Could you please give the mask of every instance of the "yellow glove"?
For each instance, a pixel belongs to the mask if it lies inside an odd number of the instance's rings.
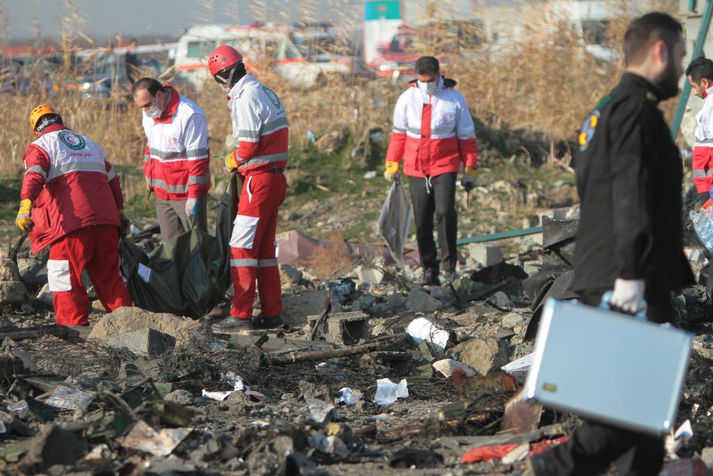
[[[387,161],[386,164],[384,175],[384,177],[387,181],[391,182],[394,178],[397,173],[398,175],[399,163],[397,162]]]
[[[26,232],[31,228],[32,224],[30,213],[32,202],[30,199],[23,199],[20,203],[20,207],[17,214],[16,219],[16,224],[21,231]]]
[[[476,176],[477,174],[477,169],[474,167],[466,166],[464,170],[465,175],[472,176]]]
[[[226,155],[225,158],[225,166],[227,171],[232,171],[238,168],[238,166],[235,157],[235,151],[232,151]]]

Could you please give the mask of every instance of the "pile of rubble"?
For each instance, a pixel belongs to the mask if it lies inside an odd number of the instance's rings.
[[[53,326],[53,316],[41,299],[42,281],[35,258],[22,258],[20,269],[8,258],[0,264],[0,339],[0,469],[6,472],[141,474],[349,474],[409,472],[463,474],[518,474],[527,455],[564,440],[577,418],[522,401],[519,390],[527,371],[527,357],[532,351],[533,318],[546,296],[566,297],[570,257],[573,250],[572,221],[556,220],[546,224],[542,251],[507,258],[496,245],[472,245],[465,269],[456,280],[440,287],[417,287],[410,276],[377,260],[362,263],[340,279],[322,283],[303,268],[281,265],[285,327],[272,331],[217,332],[208,321],[125,308],[106,314],[95,308],[90,330]],[[702,286],[686,290],[675,299],[682,325],[698,333],[677,423],[690,422],[691,431],[671,442],[667,474],[694,474],[713,462],[713,334],[709,300]]]

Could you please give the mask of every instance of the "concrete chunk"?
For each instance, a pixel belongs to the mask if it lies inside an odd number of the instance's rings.
[[[324,324],[324,336],[327,341],[347,345],[352,345],[369,338],[370,334],[368,326],[368,315],[359,311],[351,312],[334,313],[329,315]],[[320,316],[314,315],[308,318],[310,322],[316,323]]]
[[[452,348],[453,358],[470,366],[482,375],[486,375],[498,369],[509,362],[509,357],[506,346],[502,341],[492,338],[473,338]]]
[[[482,243],[473,243],[467,246],[470,256],[485,267],[492,266],[503,261],[503,254],[501,246]]]
[[[175,338],[167,334],[162,333],[151,328],[144,328],[128,332],[120,333],[109,337],[105,340],[105,344],[111,347],[118,348],[125,348],[136,354],[144,356],[158,356],[173,348],[176,342]]]
[[[19,281],[2,281],[0,284],[0,306],[17,306],[26,302],[28,297],[26,289],[23,283]]]
[[[441,309],[446,306],[443,302],[433,297],[426,292],[418,288],[414,288],[409,292],[406,304],[407,309],[413,312],[431,313],[437,310]]]

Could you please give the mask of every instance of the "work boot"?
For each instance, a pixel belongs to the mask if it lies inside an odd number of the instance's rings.
[[[254,328],[259,329],[272,329],[277,328],[283,325],[284,323],[280,316],[275,317],[271,317],[259,315],[253,319],[253,324]]]
[[[425,286],[440,286],[440,281],[438,275],[438,269],[424,269],[423,275],[420,282],[420,285]]]
[[[231,315],[213,324],[213,327],[223,330],[251,330],[254,328],[252,320],[249,318],[237,318]]]

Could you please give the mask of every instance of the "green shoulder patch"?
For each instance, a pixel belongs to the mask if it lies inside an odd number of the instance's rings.
[[[600,121],[601,110],[611,101],[612,97],[613,96],[609,95],[600,100],[594,109],[585,119],[578,135],[578,140],[579,150],[582,152],[586,151],[596,131],[596,128]]]

